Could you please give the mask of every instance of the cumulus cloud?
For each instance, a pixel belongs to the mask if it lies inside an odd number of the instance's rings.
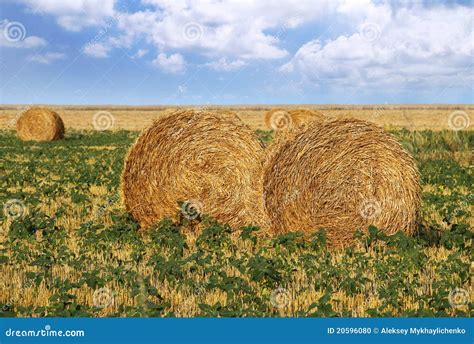
[[[35,36],[30,36],[20,41],[13,41],[6,39],[4,35],[0,35],[0,46],[5,47],[26,49],[37,48],[45,46],[47,43],[43,38]]]
[[[168,56],[164,53],[160,53],[153,62],[153,64],[162,70],[167,73],[172,73],[177,74],[185,72],[186,66],[185,61],[182,55],[178,53],[172,54]]]
[[[290,61],[281,66],[280,70],[289,73],[297,73],[307,80],[316,83],[337,85],[343,84],[370,87],[390,87],[402,84],[425,83],[438,86],[454,82],[461,74],[470,73],[472,79],[472,65],[474,48],[472,28],[472,9],[460,6],[433,6],[428,8],[419,6],[394,9],[386,4],[376,5],[369,3],[364,10],[350,2],[342,5],[339,12],[353,19],[353,32],[323,42],[318,39],[311,40],[300,47]]]
[[[133,43],[133,38],[130,36],[122,36],[118,37],[101,35],[100,34],[95,36],[92,40],[86,43],[83,47],[82,51],[87,55],[96,58],[105,58],[110,56],[110,52],[115,48],[121,47],[122,48],[130,48]],[[139,57],[143,56],[147,51],[147,50],[140,49],[137,53]]]
[[[72,31],[78,31],[85,27],[92,26],[102,25],[107,17],[112,17],[115,13],[114,7],[115,3],[115,0],[103,0],[99,1],[93,0],[77,0],[69,1],[47,0],[21,0],[27,7],[30,11],[34,13],[51,15],[55,16],[58,24],[67,30]]]
[[[96,58],[105,58],[109,56],[109,53],[112,49],[112,47],[108,44],[100,42],[96,42],[98,43],[91,43],[84,46],[83,51],[86,55]]]
[[[202,1],[190,1],[144,0],[149,9],[126,14],[120,17],[118,24],[124,35],[144,38],[160,50],[183,51],[194,49],[207,56],[216,57],[231,56],[236,59],[277,59],[287,56],[288,52],[279,46],[281,36],[285,30],[292,29],[321,15],[328,6],[326,1],[314,2],[304,1],[270,2]]]
[[[283,73],[316,84],[327,83],[374,87],[398,85],[405,83],[429,82],[433,85],[451,82],[460,74],[472,76],[473,44],[472,7],[455,4],[447,6],[438,1],[429,3],[404,1],[388,2],[365,0],[306,1],[294,0],[270,1],[170,0],[142,0],[138,8],[121,10],[115,0],[104,0],[99,3],[91,0],[61,1],[49,0],[22,0],[31,11],[55,16],[58,23],[67,30],[76,31],[88,26],[105,25],[107,18],[113,17],[113,28],[108,26],[82,49],[86,55],[98,58],[108,57],[115,48],[135,49],[135,59],[144,56],[147,51],[156,51],[157,57],[151,62],[165,72],[182,73],[186,68],[185,56],[191,52],[205,58],[204,65],[216,71],[230,71],[239,69],[255,60],[275,60]],[[308,23],[326,23],[329,27],[315,30],[323,35],[306,41],[291,56],[286,34],[301,29],[308,38]],[[19,46],[40,46],[46,44],[40,37],[27,37]],[[11,45],[0,38],[0,45]]]
[[[237,70],[241,68],[247,64],[245,61],[241,60],[229,61],[224,57],[223,57],[218,60],[207,63],[206,62],[206,66],[207,66],[214,70],[219,71],[227,72]]]
[[[135,59],[137,58],[141,58],[147,54],[148,52],[148,50],[146,49],[138,49],[138,51],[131,57]]]
[[[54,52],[49,52],[42,54],[38,54],[31,56],[30,56],[29,60],[35,62],[43,64],[50,64],[55,61],[60,60],[66,59],[66,55],[64,53]]]

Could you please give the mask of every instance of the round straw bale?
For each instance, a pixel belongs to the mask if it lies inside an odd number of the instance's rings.
[[[284,131],[296,128],[299,128],[311,122],[315,121],[321,123],[325,120],[325,116],[319,112],[307,109],[294,109],[290,110],[282,109],[275,109],[268,111],[265,115],[265,121],[267,128],[276,131]]]
[[[280,145],[270,158],[266,160],[264,168],[264,205],[270,221],[271,230],[277,233],[300,230],[309,232],[323,228],[327,231],[328,244],[332,246],[350,245],[357,230],[366,231],[369,225],[374,225],[389,235],[401,230],[408,234],[414,233],[420,202],[419,176],[414,160],[393,137],[375,124],[355,119],[340,119],[328,121],[322,124],[312,123],[305,129]]]
[[[65,131],[63,122],[60,116],[53,110],[43,107],[31,107],[20,116],[16,123],[17,136],[24,141],[52,141],[62,139]]]
[[[254,224],[263,225],[266,219],[263,209],[262,195],[263,191],[262,176],[264,146],[252,130],[245,126],[234,113],[219,113],[190,109],[177,111],[156,121],[150,128],[143,132],[131,149],[126,159],[121,184],[122,194],[126,208],[142,227],[149,227],[165,217],[183,216],[192,220],[197,219],[200,214],[207,214],[219,221],[235,227]],[[180,207],[177,202],[184,202]]]
[[[330,119],[320,112],[304,109],[294,109],[289,111],[283,110],[275,110],[274,114],[277,118],[277,122],[281,124],[280,129],[274,131],[272,143],[267,147],[265,159],[267,160],[271,158],[275,152],[279,150],[279,147],[287,141],[292,139],[297,134],[303,130],[310,123],[314,123],[321,124]],[[290,125],[284,127],[285,119],[290,118]],[[272,123],[270,111],[265,118]],[[283,111],[283,114],[279,114],[279,111]],[[279,118],[282,121],[278,121]]]

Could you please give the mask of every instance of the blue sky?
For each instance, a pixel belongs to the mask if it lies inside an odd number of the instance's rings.
[[[388,2],[363,0],[309,1],[244,1],[96,0],[5,0],[1,2],[0,23],[0,103],[9,104],[43,103],[48,104],[240,104],[329,103],[350,104],[373,103],[472,103],[474,98],[473,56],[474,52],[473,18],[474,7],[471,1],[415,1],[403,0]]]

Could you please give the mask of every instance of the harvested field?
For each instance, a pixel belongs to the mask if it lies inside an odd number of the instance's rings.
[[[189,230],[193,223],[184,217],[178,221],[164,220],[150,230],[142,231],[120,201],[120,179],[126,154],[139,135],[139,131],[81,131],[70,129],[62,141],[38,143],[18,141],[13,130],[1,130],[0,171],[0,199],[4,210],[1,217],[0,290],[1,311],[3,315],[34,316],[320,316],[472,316],[473,305],[468,299],[471,283],[472,268],[470,260],[473,218],[473,130],[416,131],[396,130],[390,131],[414,157],[421,176],[422,199],[420,223],[412,237],[401,233],[388,236],[374,227],[358,234],[352,248],[328,250],[325,231],[315,231],[304,241],[301,233],[287,233],[272,237],[265,235],[257,227],[245,227],[236,231],[209,219],[204,222],[202,230],[194,232]],[[271,145],[272,132],[258,131],[261,138]],[[66,126],[71,118],[64,110]],[[450,304],[454,297],[461,303]],[[115,123],[121,123],[119,115]]]
[[[332,118],[341,118],[348,117],[371,121],[384,127],[399,128],[406,128],[412,130],[422,130],[426,129],[435,130],[451,129],[450,122],[454,123],[452,115],[461,121],[456,125],[462,128],[466,123],[465,119],[470,118],[469,128],[474,127],[474,105],[345,105],[303,105],[267,106],[261,105],[223,106],[189,106],[197,109],[220,110],[236,111],[243,121],[253,129],[267,130],[264,115],[268,110],[278,108],[286,108],[291,109],[304,108],[313,109]],[[170,106],[89,106],[50,106],[60,114],[67,128],[86,130],[93,130],[93,116],[100,111],[106,111],[113,115],[115,121],[112,130],[142,130],[150,126],[154,120],[165,114],[167,109],[174,108]],[[0,109],[0,128],[14,127],[15,119],[27,106],[21,105],[2,105]]]

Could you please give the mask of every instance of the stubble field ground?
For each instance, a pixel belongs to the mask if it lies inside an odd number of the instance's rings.
[[[45,143],[20,142],[15,136],[12,125],[25,106],[3,106],[0,110],[0,202],[6,210],[14,209],[15,217],[1,213],[0,288],[1,314],[21,316],[471,316],[473,312],[472,293],[472,248],[474,161],[473,157],[474,135],[470,119],[474,119],[474,106],[392,106],[312,106],[330,117],[349,116],[373,121],[389,129],[415,157],[420,171],[423,190],[423,203],[419,230],[413,238],[400,235],[386,237],[374,227],[360,234],[357,245],[347,249],[327,250],[323,231],[316,230],[311,241],[305,240],[297,233],[274,237],[258,236],[258,228],[246,227],[233,232],[224,224],[216,224],[209,218],[203,232],[192,232],[193,224],[186,220],[176,223],[164,220],[149,231],[139,231],[137,225],[126,213],[120,201],[119,181],[125,155],[141,130],[165,112],[165,107],[56,107],[65,122],[67,132],[65,140]],[[272,134],[264,125],[265,106],[230,107],[271,146]],[[106,111],[110,130],[99,131],[94,116],[101,111]]]

